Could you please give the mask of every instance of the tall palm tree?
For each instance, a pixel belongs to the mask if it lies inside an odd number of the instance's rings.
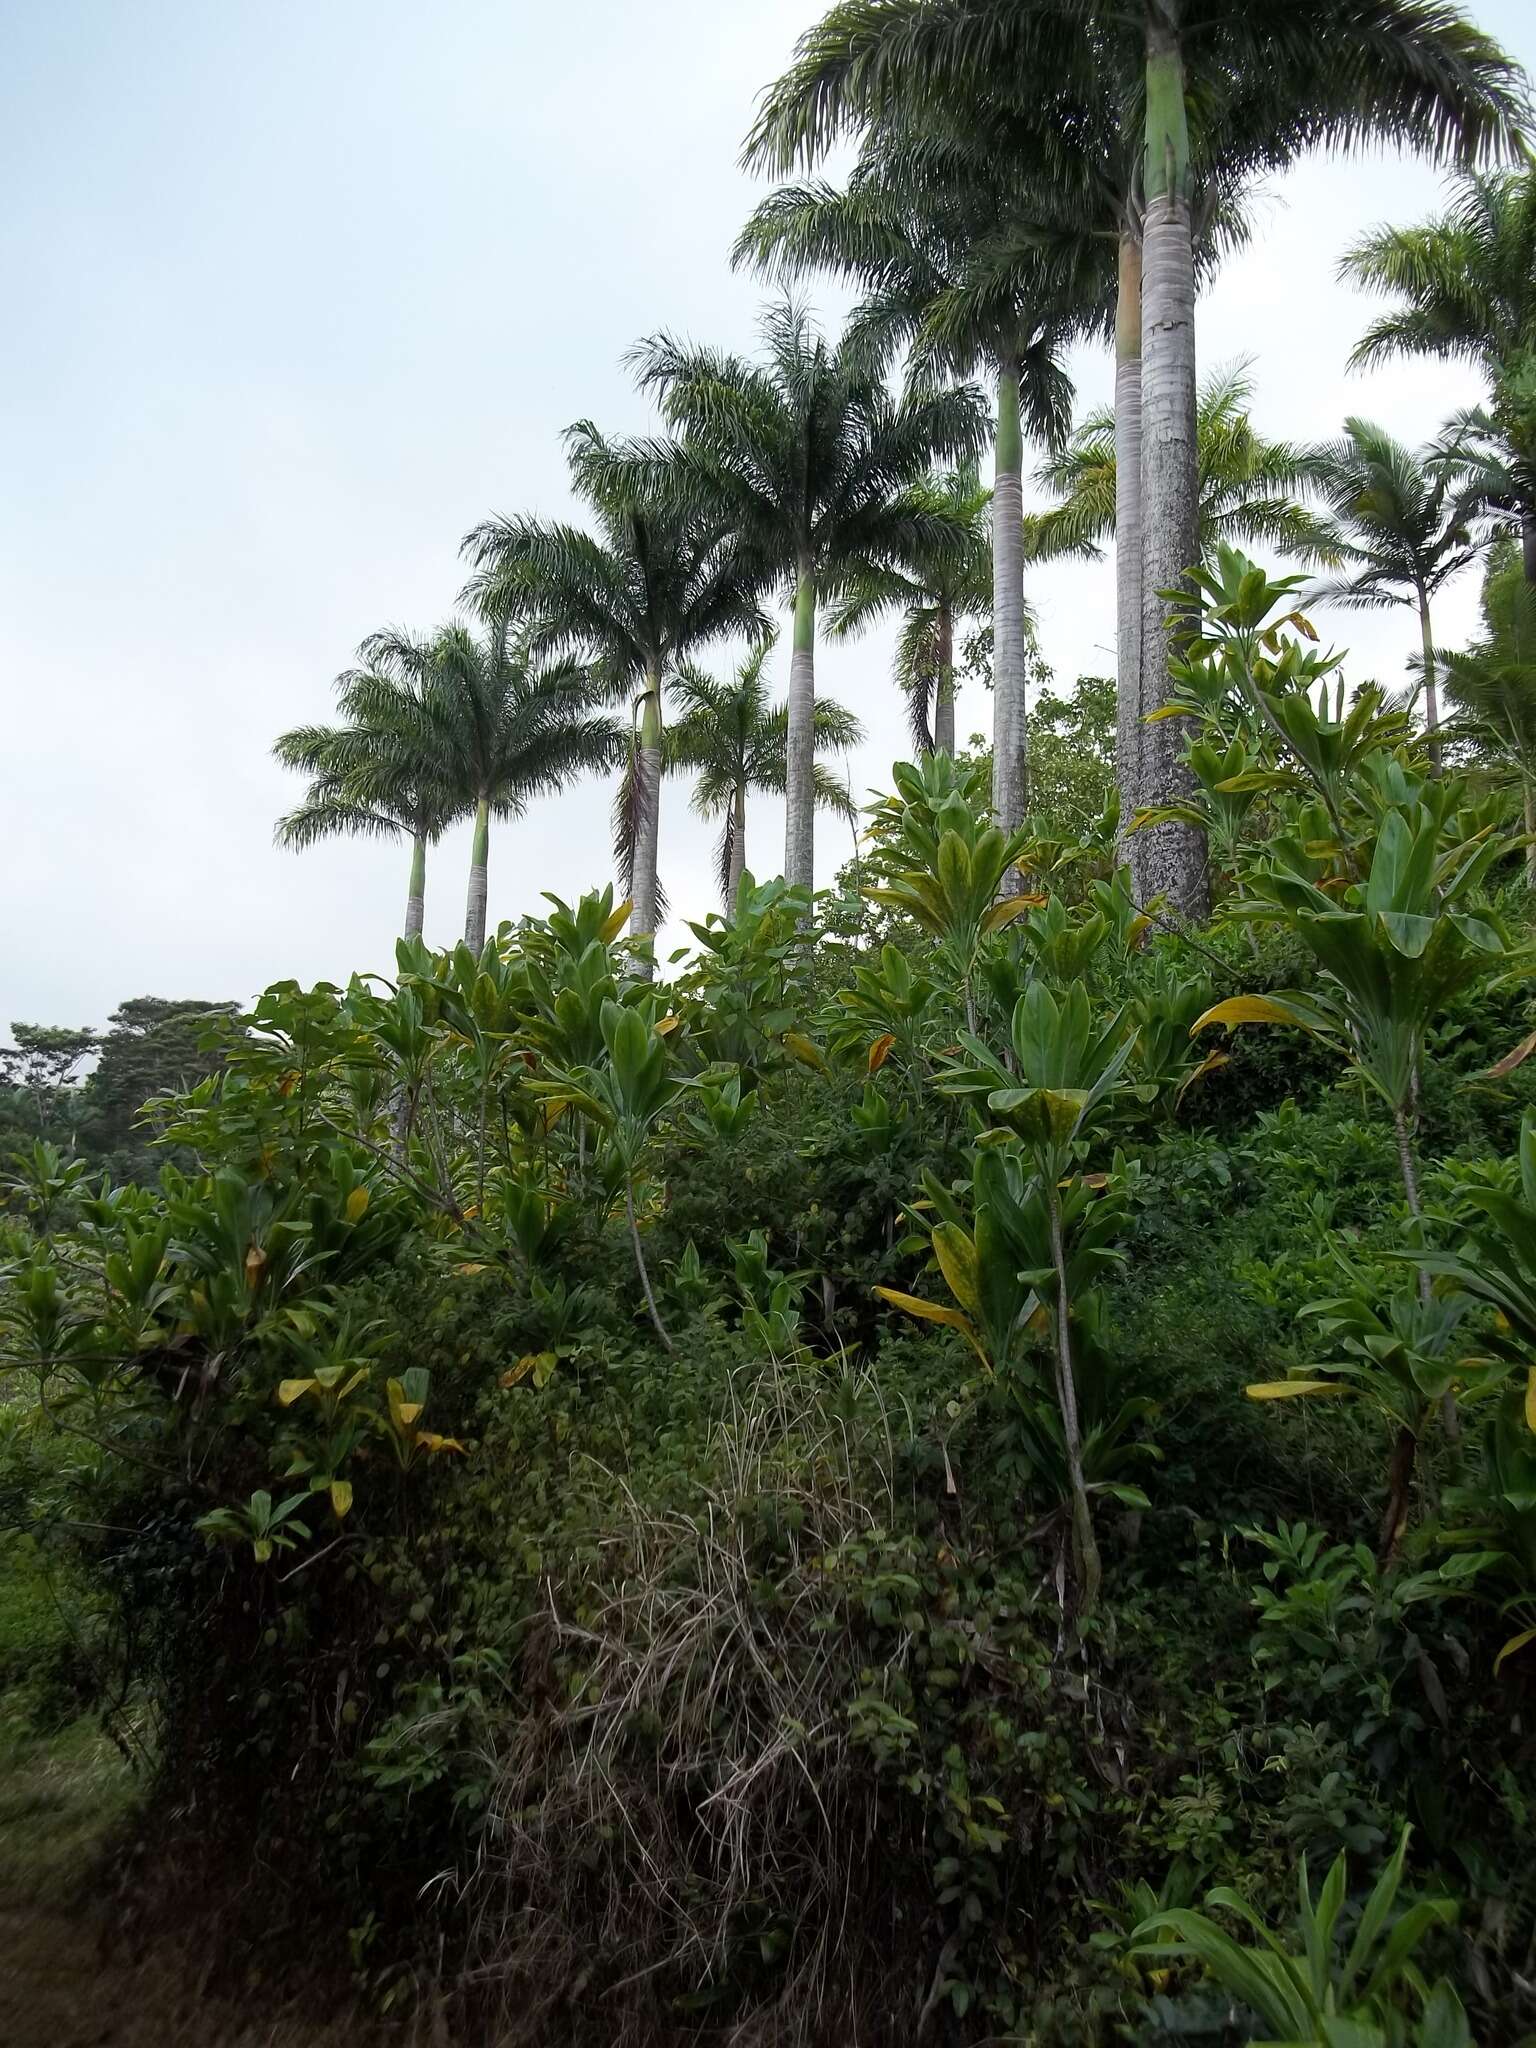
[[[976,456],[986,431],[981,396],[970,386],[892,397],[875,354],[853,343],[832,345],[817,331],[805,309],[787,299],[770,305],[762,319],[763,356],[756,361],[656,334],[630,351],[642,388],[656,392],[676,443],[639,445],[640,458],[730,525],[754,559],[772,564],[793,598],[793,639],[788,701],[785,879],[808,890],[814,887],[814,729],[816,621],[819,602],[833,598],[867,565],[897,561],[945,523],[908,496],[934,462]]]
[[[1505,543],[1491,555],[1482,595],[1484,638],[1474,647],[1442,656],[1442,674],[1452,719],[1448,728],[1470,739],[1515,781],[1521,794],[1527,883],[1536,890],[1536,590],[1511,546]]]
[[[829,633],[838,637],[854,634],[893,612],[902,616],[894,676],[908,703],[915,742],[921,751],[955,755],[955,629],[967,620],[988,615],[994,596],[988,510],[990,496],[973,465],[965,465],[917,488],[916,496],[930,501],[953,531],[927,536],[909,557],[888,565],[871,565],[853,578],[829,618]]]
[[[704,819],[723,818],[716,871],[726,909],[732,907],[746,866],[747,800],[752,791],[784,794],[787,780],[788,705],[769,701],[763,673],[773,642],[767,639],[753,649],[727,680],[714,678],[690,662],[678,667],[672,688],[678,711],[666,734],[666,768],[696,775],[691,807]],[[845,751],[861,742],[863,729],[850,710],[823,696],[815,703],[813,733],[816,751]],[[814,797],[818,806],[851,817],[854,809],[845,785],[818,762],[814,766]]]
[[[1318,598],[1347,606],[1411,606],[1420,624],[1426,721],[1433,760],[1438,764],[1438,705],[1436,663],[1431,611],[1432,598],[1479,552],[1473,529],[1478,500],[1463,467],[1432,450],[1413,452],[1373,423],[1350,417],[1339,440],[1313,452],[1307,464],[1313,482],[1326,499],[1339,527],[1335,548],[1344,566],[1340,574],[1318,587]]]
[[[1536,584],[1536,167],[1514,173],[1465,175],[1454,204],[1445,214],[1417,227],[1380,229],[1353,246],[1341,263],[1341,274],[1399,302],[1368,329],[1353,353],[1352,364],[1366,367],[1396,355],[1417,354],[1467,362],[1484,373],[1490,389],[1489,404],[1464,413],[1454,425],[1460,450],[1475,463],[1484,497],[1492,509],[1512,515],[1519,525],[1525,577]]]
[[[632,935],[653,937],[658,925],[659,800],[664,748],[663,687],[666,678],[689,654],[720,634],[763,634],[767,624],[757,599],[769,573],[732,531],[719,506],[684,499],[666,467],[605,438],[590,421],[568,428],[566,442],[575,488],[591,508],[597,531],[523,518],[491,520],[472,531],[463,545],[477,567],[466,594],[494,610],[511,606],[534,619],[533,642],[545,652],[580,655],[599,688],[634,704],[630,770],[623,779],[616,835],[630,882]]]
[[[1025,802],[1027,631],[1023,589],[1022,474],[1024,436],[1054,446],[1068,425],[1073,392],[1061,359],[1066,342],[1107,319],[1113,271],[1103,244],[1067,230],[1047,240],[1018,228],[1029,197],[1012,183],[999,159],[929,135],[883,134],[865,149],[844,191],[819,182],[786,188],[760,206],[738,239],[736,258],[793,276],[818,267],[862,284],[867,294],[849,329],[884,353],[901,344],[910,348],[909,387],[926,388],[936,376],[967,377],[983,370],[996,385],[994,480],[991,498],[994,719],[993,809],[1006,830],[1018,826]]]
[[[608,768],[618,756],[619,734],[611,719],[594,712],[595,688],[585,665],[573,659],[546,660],[504,615],[492,618],[479,636],[464,624],[449,625],[429,643],[387,633],[368,644],[373,658],[424,672],[421,708],[411,727],[435,787],[451,792],[454,813],[474,820],[463,942],[478,954],[485,944],[490,820],[494,817],[521,817],[532,797],[560,789],[580,773]]]
[[[280,845],[301,850],[329,836],[408,837],[412,854],[404,923],[405,937],[419,936],[423,926],[426,852],[454,815],[454,793],[435,779],[433,762],[421,736],[434,676],[430,654],[401,634],[382,634],[362,643],[358,667],[344,672],[335,681],[341,724],[297,726],[279,736],[273,751],[282,764],[311,778],[303,801],[279,821],[275,835]]]
[[[1139,411],[1119,447],[1120,549],[1140,543],[1140,714],[1160,708],[1169,688],[1169,622],[1161,592],[1183,583],[1198,551],[1197,416],[1193,312],[1201,186],[1220,205],[1260,172],[1281,167],[1309,148],[1386,139],[1469,164],[1516,143],[1529,114],[1520,70],[1448,0],[1205,0],[1197,11],[1183,0],[843,0],[801,39],[791,69],[768,93],[747,146],[747,161],[784,170],[820,155],[841,133],[940,124],[989,136],[1018,153],[1015,169],[1036,179],[1044,223],[1060,219],[1052,187],[1067,193],[1074,210],[1093,195],[1118,216],[1122,262],[1117,342],[1117,423],[1137,384]],[[1203,845],[1194,830],[1174,822],[1138,836],[1138,885],[1192,914],[1206,905]],[[1164,802],[1184,780],[1175,721],[1163,720],[1141,736],[1142,800]],[[1135,575],[1128,563],[1119,584],[1123,664]],[[1096,139],[1079,168],[1059,176],[1081,132]],[[1062,118],[1059,95],[1080,98],[1082,123]],[[1094,157],[1106,129],[1114,143]]]

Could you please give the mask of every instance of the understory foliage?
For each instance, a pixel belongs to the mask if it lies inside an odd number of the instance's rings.
[[[190,1888],[243,1872],[229,1953],[304,1945],[389,2013],[444,1987],[482,2037],[514,2042],[1297,2041],[1443,2048],[1514,2040],[1533,2027],[1530,1688],[1536,1652],[1536,1124],[1528,1116],[1530,914],[1517,793],[1424,747],[1372,689],[1344,699],[1289,586],[1221,549],[1178,678],[1196,816],[1210,836],[1218,910],[1198,934],[1133,900],[1113,807],[1069,838],[991,823],[985,762],[902,764],[870,812],[851,897],[821,898],[749,875],[660,980],[609,890],[443,955],[404,940],[391,975],[268,990],[191,1086],[155,1100],[159,1179],[113,1184],[41,1130],[6,1170],[0,1300],[0,1688],[39,1725],[95,1711],[151,1789],[147,1869]]]

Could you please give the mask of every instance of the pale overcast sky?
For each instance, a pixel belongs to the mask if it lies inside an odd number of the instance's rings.
[[[632,339],[660,325],[749,348],[760,289],[727,268],[730,240],[760,190],[735,167],[756,94],[819,11],[811,0],[496,0],[220,0],[12,0],[0,84],[0,259],[8,307],[0,333],[0,642],[6,871],[0,926],[0,1019],[97,1024],[128,995],[248,997],[269,980],[389,966],[407,877],[404,849],[343,842],[296,857],[273,849],[272,820],[298,793],[268,753],[276,731],[329,713],[330,682],[364,634],[389,623],[427,628],[449,615],[462,580],[459,538],[486,513],[569,510],[558,430],[583,415],[614,431],[648,424],[619,358]],[[1465,374],[1420,364],[1353,378],[1344,367],[1369,307],[1332,281],[1338,255],[1366,227],[1421,218],[1439,202],[1437,176],[1409,160],[1308,164],[1269,192],[1253,250],[1227,267],[1199,314],[1202,365],[1253,356],[1259,424],[1276,436],[1324,437],[1352,410],[1420,439],[1478,391]],[[491,922],[607,879],[609,789],[588,783],[492,832]],[[1030,582],[1045,655],[1062,681],[1112,665],[1113,577],[1108,565],[1040,571]],[[819,685],[857,708],[870,735],[852,770],[861,793],[906,749],[902,711],[888,680],[888,637],[825,652]],[[682,783],[666,789],[661,865],[678,916],[711,908],[712,830],[690,816]],[[1404,613],[1333,619],[1357,674],[1396,678],[1415,631]],[[468,836],[458,832],[429,861],[427,936],[449,942],[461,920]],[[1527,0],[1480,0],[1478,18],[1536,70],[1536,8]],[[1475,573],[1443,601],[1438,632],[1451,645],[1476,626]],[[777,870],[783,818],[764,802],[751,817],[752,865]],[[1109,396],[1108,361],[1089,351],[1076,364],[1084,406]],[[820,828],[820,879],[848,854],[845,829]],[[961,731],[987,722],[988,704],[961,706]]]

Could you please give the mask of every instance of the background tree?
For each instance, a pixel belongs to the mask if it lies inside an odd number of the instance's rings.
[[[76,1029],[12,1022],[12,1046],[0,1048],[0,1086],[18,1092],[28,1104],[25,1122],[42,1135],[47,1133],[58,1123],[66,1091],[72,1090],[78,1078],[80,1065],[97,1049],[97,1034],[87,1026]]]
[[[1431,450],[1414,452],[1372,423],[1350,417],[1341,438],[1307,457],[1308,476],[1327,501],[1340,529],[1332,545],[1345,566],[1340,574],[1318,586],[1319,598],[1350,607],[1411,606],[1420,624],[1426,721],[1433,757],[1438,760],[1438,705],[1431,600],[1478,552],[1473,526],[1478,500],[1462,465]]]
[[[1341,274],[1399,302],[1368,329],[1352,355],[1352,364],[1365,367],[1404,353],[1468,362],[1488,379],[1489,403],[1461,415],[1455,430],[1463,452],[1474,458],[1489,507],[1513,516],[1520,530],[1525,577],[1536,583],[1536,168],[1517,172],[1463,176],[1455,203],[1445,214],[1419,227],[1381,229],[1354,245],[1341,263]]]
[[[674,693],[679,712],[666,734],[666,768],[696,776],[691,806],[702,819],[723,819],[716,872],[725,907],[729,912],[746,866],[748,796],[755,791],[782,795],[786,789],[788,706],[769,702],[763,673],[773,642],[760,643],[726,680],[712,677],[693,664],[684,664],[675,674]],[[824,696],[815,705],[813,735],[817,752],[849,749],[862,741],[863,729],[850,711]],[[845,785],[818,761],[813,770],[817,805],[851,818],[855,810]]]
[[[1536,589],[1524,575],[1523,564],[1512,543],[1505,543],[1491,556],[1482,594],[1484,636],[1473,648],[1441,657],[1447,700],[1452,716],[1450,730],[1471,741],[1499,773],[1513,780],[1520,793],[1524,831],[1528,837],[1525,856],[1527,882],[1536,889]]]
[[[894,678],[907,700],[914,739],[921,752],[956,753],[957,626],[991,614],[993,595],[992,556],[988,528],[989,493],[981,484],[975,466],[965,466],[916,488],[914,500],[932,505],[950,530],[929,535],[907,560],[884,566],[874,564],[854,578],[829,619],[829,632],[838,637],[854,634],[895,611],[902,615]]]
[[[801,38],[790,71],[770,89],[747,146],[747,160],[782,170],[817,157],[841,134],[940,125],[1011,146],[1021,176],[1041,167],[1039,223],[1058,226],[1094,198],[1121,243],[1117,393],[1127,414],[1117,473],[1122,487],[1121,548],[1139,548],[1142,611],[1137,717],[1161,707],[1170,689],[1165,591],[1179,585],[1198,558],[1198,516],[1194,293],[1199,214],[1230,212],[1245,183],[1315,147],[1384,139],[1469,162],[1516,142],[1528,115],[1519,69],[1454,6],[1424,0],[1221,0],[1192,14],[1176,0],[1145,0],[1129,9],[1111,0],[844,0]],[[1207,893],[1199,832],[1172,821],[1137,836],[1138,882],[1143,895],[1164,892],[1181,911],[1201,912]],[[1178,722],[1163,720],[1141,734],[1142,800],[1166,805],[1185,787]],[[1125,660],[1135,569],[1121,561],[1122,732],[1130,715]],[[1078,161],[1069,147],[1077,135],[1092,138]]]
[[[619,734],[612,720],[594,711],[596,688],[584,662],[571,658],[545,660],[527,630],[514,631],[506,613],[492,618],[479,636],[463,623],[444,628],[430,645],[382,636],[375,652],[404,660],[426,660],[431,670],[415,729],[429,783],[451,793],[453,813],[474,818],[463,942],[478,954],[485,942],[490,820],[494,817],[521,817],[532,797],[560,789],[581,773],[611,768],[618,755]]]
[[[731,531],[719,506],[686,501],[671,470],[606,439],[590,421],[570,427],[565,437],[574,484],[595,515],[596,533],[568,524],[497,518],[474,530],[464,544],[477,567],[469,593],[481,605],[524,610],[536,620],[532,642],[545,652],[583,659],[597,691],[632,703],[631,769],[622,782],[616,820],[617,848],[632,898],[631,933],[652,936],[659,920],[659,797],[664,745],[663,688],[665,677],[698,648],[724,633],[761,634],[767,626],[758,601],[767,571]]]
[[[793,595],[794,619],[788,705],[785,879],[793,885],[814,888],[814,727],[816,608],[871,566],[896,564],[948,529],[941,514],[912,500],[911,487],[926,478],[933,463],[976,456],[986,432],[980,395],[969,387],[892,397],[875,354],[853,340],[835,347],[816,330],[805,309],[788,299],[770,305],[762,320],[763,357],[757,362],[660,334],[641,341],[631,353],[642,388],[656,392],[678,443],[642,450],[653,471],[673,477],[701,511],[737,531],[753,559],[772,564]]]
[[[280,735],[272,750],[281,763],[311,778],[304,800],[278,822],[275,835],[279,844],[299,851],[333,836],[409,837],[412,856],[403,930],[408,939],[423,929],[426,852],[454,816],[454,793],[435,783],[422,732],[436,675],[432,646],[393,630],[373,636],[358,649],[361,666],[340,674],[335,684],[342,724],[300,726]]]
[[[1005,831],[1017,827],[1025,801],[1025,607],[1023,591],[1022,474],[1024,436],[1051,446],[1061,438],[1070,417],[1072,390],[1060,357],[1069,338],[1106,319],[1112,274],[1103,246],[1089,235],[1065,229],[1047,244],[1019,223],[1035,206],[1002,160],[926,136],[883,132],[867,145],[844,192],[821,182],[787,188],[759,207],[738,241],[737,256],[796,275],[816,267],[861,284],[867,294],[849,329],[884,353],[909,349],[909,385],[924,390],[940,377],[963,378],[984,370],[996,387],[991,551],[994,697],[993,809]]]

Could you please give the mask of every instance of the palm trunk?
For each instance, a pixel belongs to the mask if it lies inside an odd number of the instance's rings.
[[[1142,351],[1141,328],[1142,249],[1140,234],[1128,227],[1121,231],[1116,326],[1116,369],[1115,392],[1117,662],[1116,771],[1124,832],[1140,802],[1142,590]]]
[[[786,811],[785,880],[792,885],[814,890],[814,666],[816,595],[813,573],[809,561],[800,562],[795,595],[792,655],[789,680],[786,755]]]
[[[488,856],[489,804],[487,799],[482,797],[476,807],[467,900],[464,942],[477,956],[484,948],[488,889]]]
[[[1082,1466],[1081,1437],[1071,1352],[1067,1276],[1059,1197],[1053,1180],[1047,1191],[1057,1299],[1056,1330],[1057,1389],[1071,1493],[1074,1564],[1081,1612],[1090,1613],[1096,1605],[1102,1581],[1102,1568]]]
[[[1396,1439],[1389,1467],[1387,1497],[1378,1537],[1377,1562],[1385,1568],[1395,1558],[1408,1518],[1411,1489],[1419,1441],[1413,1429],[1403,1424]]]
[[[1026,649],[1023,592],[1022,469],[1019,373],[1017,361],[1009,358],[999,364],[993,507],[993,663],[994,711],[993,813],[1004,832],[1014,831],[1022,821],[1026,798],[1025,720],[1024,715]]]
[[[631,937],[655,937],[658,908],[659,804],[662,761],[661,679],[659,665],[653,662],[647,669],[645,692],[642,702],[639,743],[635,759],[635,842],[632,875],[632,909],[629,928]],[[648,978],[655,969],[652,960],[640,964],[640,972]]]
[[[1431,773],[1438,776],[1442,768],[1438,733],[1439,729],[1436,656],[1427,594],[1420,590],[1418,597],[1423,662],[1425,715]]]
[[[1522,539],[1522,558],[1525,581],[1536,584],[1536,511],[1525,511],[1521,517]]]
[[[421,936],[424,924],[424,907],[426,840],[424,834],[418,832],[413,835],[413,850],[403,932],[404,937],[408,940]]]
[[[1189,195],[1189,149],[1177,0],[1148,0],[1146,87],[1146,207],[1143,238],[1142,334],[1143,354],[1143,441],[1142,448],[1143,584],[1141,705],[1144,718],[1165,705],[1171,689],[1170,655],[1176,648],[1161,590],[1192,587],[1189,576],[1199,557],[1193,256]],[[1135,835],[1137,893],[1143,903],[1161,894],[1178,915],[1202,920],[1209,908],[1208,867],[1203,833],[1185,823],[1166,823]],[[1193,786],[1182,760],[1183,720],[1164,719],[1141,729],[1138,799],[1143,805],[1160,806],[1186,800]]]
[[[955,690],[953,638],[954,628],[952,607],[946,599],[941,598],[937,608],[936,634],[937,646],[937,673],[933,731],[935,752],[953,758],[955,751]]]
[[[743,784],[736,787],[732,800],[731,842],[726,891],[725,907],[728,914],[734,906],[746,865],[746,788]]]

